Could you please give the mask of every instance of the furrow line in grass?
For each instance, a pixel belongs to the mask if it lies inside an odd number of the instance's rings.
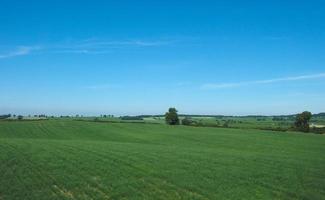
[[[70,148],[70,150],[72,149],[73,151],[69,151],[70,153],[78,155],[78,152],[73,150],[76,150],[68,146],[65,146],[64,149],[60,150],[58,149],[56,150],[63,151],[65,156],[61,156],[59,155],[64,155],[60,153],[56,154],[60,156],[60,159],[64,161],[64,163],[70,164],[70,168],[68,164],[65,168],[66,169],[67,169],[69,173],[72,173],[78,176],[79,177],[84,177],[86,176],[91,177],[95,177],[99,175],[96,173],[91,173],[93,172],[92,170],[84,169],[80,169],[80,165],[77,164],[79,163],[74,162],[66,156],[67,150]],[[87,183],[90,187],[94,188],[98,188],[97,191],[98,192],[102,193],[100,194],[104,194],[105,198],[107,199],[110,195],[104,191],[104,189],[100,184],[87,181]],[[74,170],[77,169],[79,170]]]
[[[4,141],[1,141],[0,149],[2,153],[0,154],[2,158],[1,157],[0,174],[0,183],[1,181],[0,188],[0,195],[2,192],[2,196],[4,196],[7,191],[8,190],[4,187],[9,186],[6,184],[12,184],[7,182],[14,180],[12,179],[17,179],[16,175],[15,177],[13,170],[16,168],[13,168],[15,162],[17,162],[16,159],[17,159],[13,151],[15,149],[10,148],[10,146],[4,144]],[[7,177],[8,175],[12,174],[12,175],[8,181]],[[5,158],[5,154],[8,155],[12,155],[10,156],[6,156]]]
[[[2,170],[6,170],[11,163],[11,161],[14,161],[15,157],[13,156],[7,158],[6,156],[5,158],[5,154],[10,154],[10,150],[9,153],[7,147],[11,148],[10,147],[7,143],[8,146],[6,146],[6,144],[4,140],[0,140],[0,149],[1,153],[0,155],[1,163],[1,167],[0,169]],[[9,158],[10,160],[6,160]],[[4,174],[2,173],[0,173],[0,174]]]
[[[106,161],[110,161],[109,164],[113,159],[113,163],[115,164],[119,163],[123,163],[123,166],[126,167],[133,169],[134,169],[138,172],[141,172],[142,176],[146,173],[146,172],[140,169],[133,166],[126,162],[122,162],[122,160],[116,158],[111,157],[107,158],[107,155],[105,156],[100,155],[96,152],[82,149],[74,147],[69,146],[67,147],[73,149],[71,150],[76,150],[76,152],[85,152],[93,156],[95,155],[102,160],[100,162],[99,164],[101,164]],[[116,168],[117,169],[121,168],[121,165],[116,165],[115,169]],[[124,175],[124,179],[125,178],[129,177],[125,174],[119,174],[121,175],[119,176]],[[86,172],[90,173],[89,172],[88,169]],[[97,175],[98,177],[98,174],[94,174]],[[112,156],[112,154],[109,155]],[[117,157],[119,157],[118,154]],[[130,170],[125,170],[128,171]]]
[[[126,162],[122,159],[120,159],[120,155],[117,153],[126,153],[122,151],[117,151],[115,148],[114,151],[104,152],[106,153],[101,153],[97,151],[89,149],[81,148],[77,146],[66,145],[66,147],[68,147],[72,149],[74,149],[79,152],[83,152],[87,153],[91,155],[95,155],[99,158],[105,160],[112,160],[116,162],[123,163],[125,167],[126,166],[127,166],[136,170],[143,170],[140,168],[138,168],[133,165],[132,165],[127,162]],[[103,149],[101,149],[101,152],[103,152]]]
[[[44,132],[47,136],[54,136],[57,134],[55,133],[49,128],[48,129],[48,124],[40,123],[39,123],[38,127],[40,131],[42,131],[43,134]],[[50,138],[52,137],[48,137]]]
[[[203,199],[207,199],[204,195],[199,193],[195,191],[191,191],[185,187],[174,184],[166,179],[162,179],[162,178],[155,176],[156,180],[154,181],[150,181],[153,183],[150,183],[156,185],[157,178],[159,181],[159,182],[168,184],[169,186],[174,188],[175,189],[181,189],[183,192],[188,191],[188,192],[197,195],[195,196],[199,196]],[[115,160],[116,161],[117,161],[124,164],[124,166],[128,166],[130,168],[135,170],[139,172],[144,176],[144,175],[148,174],[148,170],[143,169],[130,164],[129,162],[126,162],[121,159],[119,159],[120,157],[120,155],[116,155]],[[76,147],[74,147],[80,151],[84,151],[89,153],[93,155],[96,154],[101,158],[105,158],[102,160],[107,160],[107,158],[99,153],[95,151],[87,150]],[[112,156],[112,155],[113,154],[109,155]]]
[[[41,168],[37,165],[30,159],[30,155],[29,155],[25,152],[21,150],[19,150],[13,146],[11,147],[15,149],[16,149],[17,152],[22,155],[22,160],[29,165],[25,166],[25,167],[29,169],[30,172],[37,175],[37,179],[41,180],[41,182],[46,183],[50,180],[50,183],[51,181],[53,186],[53,183],[57,183],[57,180],[53,177],[48,174],[43,172],[42,168]],[[51,187],[49,187],[53,194],[55,194],[55,196],[60,197],[61,195]],[[28,190],[29,191],[33,191],[30,187]],[[25,183],[24,185],[26,186]],[[45,150],[44,148],[43,150]]]
[[[27,160],[19,156],[20,152],[19,152],[18,148],[17,148],[13,145],[12,144],[8,144],[8,148],[12,149],[13,154],[12,156],[14,157],[18,164],[20,168],[23,166],[25,172],[25,169],[29,169],[30,168],[28,164],[28,163],[24,162]],[[17,181],[24,189],[23,191],[32,191],[32,190],[29,184],[25,184],[27,183],[21,178],[20,174],[15,173],[12,171],[16,168],[10,167],[12,174]]]

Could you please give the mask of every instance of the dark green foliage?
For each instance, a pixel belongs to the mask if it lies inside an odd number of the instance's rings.
[[[144,119],[140,116],[123,116],[119,118],[122,120],[142,120]]]
[[[274,121],[284,121],[287,120],[283,117],[275,116],[271,119]]]
[[[165,120],[167,124],[172,125],[179,125],[180,121],[179,123],[179,118],[177,113],[178,111],[174,108],[169,108],[169,110],[170,111],[166,112],[165,116]]]
[[[313,117],[325,117],[325,112],[322,113],[314,114],[313,113]]]
[[[23,116],[22,115],[18,115],[17,119],[20,120],[24,119],[23,118]]]
[[[5,115],[0,115],[0,119],[4,119],[12,117],[11,116],[11,114],[7,114]]]
[[[304,132],[309,132],[309,122],[312,116],[311,112],[305,111],[301,113],[296,116],[296,119],[294,125],[296,129],[296,130]]]
[[[194,122],[191,118],[187,117],[184,117],[186,118],[182,119],[182,125],[188,125],[186,126],[194,125],[195,124],[195,120]]]
[[[325,127],[319,128],[313,127],[309,129],[310,132],[318,134],[325,134]]]
[[[225,128],[228,128],[229,126],[229,121],[225,121],[223,125],[221,125]]]

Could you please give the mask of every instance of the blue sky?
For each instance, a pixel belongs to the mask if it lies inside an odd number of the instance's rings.
[[[78,1],[29,1],[1,0],[0,12],[0,113],[33,114],[82,114],[86,115],[101,114],[129,115],[142,114],[161,114],[174,105],[181,113],[241,115],[252,114],[288,114],[309,110],[316,113],[325,111],[325,2],[312,0],[308,1],[170,1]]]

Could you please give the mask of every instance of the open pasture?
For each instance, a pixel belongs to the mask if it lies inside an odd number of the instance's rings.
[[[187,199],[325,199],[325,135],[274,132],[270,131],[176,126],[170,126],[158,124],[112,123],[65,120],[49,120],[45,121],[24,121],[0,122],[0,200],[24,199]]]

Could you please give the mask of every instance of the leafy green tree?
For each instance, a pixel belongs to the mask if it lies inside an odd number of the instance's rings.
[[[20,114],[18,117],[18,120],[22,120],[23,118],[22,114],[21,116]]]
[[[184,117],[186,118],[182,119],[182,125],[188,125],[186,126],[192,125],[193,121],[194,120],[192,120],[188,117]]]
[[[165,117],[166,123],[170,125],[179,125],[180,123],[179,118],[177,113],[178,111],[174,108],[169,108],[168,112],[166,112]]]
[[[296,118],[295,123],[294,125],[297,130],[305,132],[309,132],[309,122],[312,116],[311,112],[305,111],[299,114],[297,114]]]
[[[230,121],[227,120],[227,122],[226,120],[222,126],[225,128],[228,128],[229,126]]]

